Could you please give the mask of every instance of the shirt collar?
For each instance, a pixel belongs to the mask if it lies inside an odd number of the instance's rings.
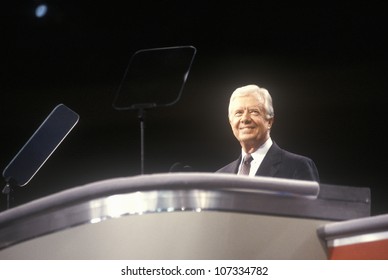
[[[258,157],[262,157],[266,155],[266,154],[270,148],[272,146],[273,142],[270,136],[263,145],[259,147],[256,151],[251,154],[253,158],[253,160],[257,159]],[[247,153],[245,153],[242,149],[242,158],[244,158]]]

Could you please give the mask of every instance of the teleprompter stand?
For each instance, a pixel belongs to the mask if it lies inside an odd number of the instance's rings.
[[[51,112],[39,127],[25,144],[2,172],[6,182],[6,186],[3,188],[2,193],[7,196],[7,209],[9,209],[12,199],[13,190],[17,187],[25,186],[39,170],[77,123],[79,119],[79,115],[63,104],[58,104]]]
[[[132,56],[116,94],[113,103],[114,109],[122,111],[127,110],[137,110],[140,124],[140,162],[141,174],[145,174],[145,138],[145,121],[146,111],[153,108],[170,106],[178,102],[180,98],[194,58],[197,50],[192,46],[176,46],[172,47],[146,49],[137,51]]]
[[[2,194],[6,196],[6,209],[9,209],[11,206],[11,204],[13,197],[12,195],[13,189],[15,186],[15,184],[11,183],[12,179],[8,180],[6,180],[6,184],[2,191]]]

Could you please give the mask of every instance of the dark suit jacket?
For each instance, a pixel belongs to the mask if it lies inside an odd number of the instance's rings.
[[[255,176],[264,176],[282,178],[305,180],[315,181],[319,182],[319,175],[314,162],[310,158],[292,153],[282,149],[274,142],[273,143],[263,160]],[[236,160],[216,171],[218,173],[236,173],[237,175],[239,165],[241,161],[241,154],[240,157]]]

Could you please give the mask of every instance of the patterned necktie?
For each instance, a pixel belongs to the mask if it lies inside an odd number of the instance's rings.
[[[251,155],[250,154],[246,154],[246,156],[245,156],[240,170],[239,175],[249,175],[250,168],[250,164],[253,159]]]

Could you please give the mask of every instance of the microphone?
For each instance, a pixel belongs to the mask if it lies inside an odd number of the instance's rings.
[[[170,168],[169,171],[170,173],[177,172],[190,172],[192,171],[192,167],[188,165],[185,165],[180,162],[178,162],[174,163]]]

